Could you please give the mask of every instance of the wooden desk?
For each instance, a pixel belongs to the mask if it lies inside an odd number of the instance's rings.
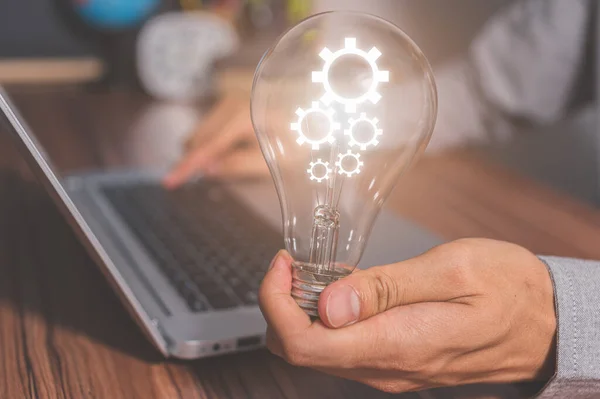
[[[0,132],[0,336],[0,398],[128,398],[382,398],[390,396],[355,383],[333,378],[310,370],[292,367],[263,350],[189,362],[162,359],[137,328],[42,190],[28,180],[28,174],[4,133]],[[600,259],[600,212],[498,166],[492,165],[470,153],[457,153],[433,159],[425,159],[406,177],[390,199],[390,204],[405,216],[450,239],[468,236],[483,236],[517,242],[539,253]],[[76,88],[55,89],[21,89],[11,91],[23,114],[62,170],[113,165],[131,165],[131,157],[127,146],[122,144],[131,133],[131,126],[148,105],[147,98],[127,93],[86,93]],[[526,397],[537,389],[535,383],[515,386],[475,386],[399,396],[403,398],[441,398]]]

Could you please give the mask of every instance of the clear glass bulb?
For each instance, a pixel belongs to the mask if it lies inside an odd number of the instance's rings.
[[[293,258],[293,295],[298,304],[310,315],[317,316],[318,295],[329,284],[351,273],[360,260],[374,222],[386,198],[402,174],[427,144],[434,127],[437,110],[437,95],[431,67],[418,46],[398,27],[378,17],[357,12],[335,11],[312,16],[287,31],[265,54],[256,70],[251,99],[251,113],[256,134],[275,183],[281,206],[285,246]]]

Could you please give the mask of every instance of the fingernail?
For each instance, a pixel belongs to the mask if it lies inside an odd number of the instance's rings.
[[[285,258],[285,256],[286,252],[284,250],[280,250],[275,256],[272,260],[268,269],[269,270],[270,270],[279,262]]]
[[[352,286],[348,285],[343,285],[335,290],[328,296],[326,307],[326,315],[330,325],[336,328],[345,326],[353,323],[358,320],[360,309],[360,303],[358,295]]]

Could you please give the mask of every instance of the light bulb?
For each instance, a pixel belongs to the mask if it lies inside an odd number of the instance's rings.
[[[312,16],[285,32],[265,54],[256,70],[251,99],[252,120],[264,156],[271,172],[281,204],[285,245],[293,260],[292,296],[308,315],[318,316],[317,305],[320,293],[328,285],[352,272],[360,260],[374,222],[386,198],[401,175],[426,146],[433,130],[437,111],[437,95],[432,71],[424,55],[414,42],[398,27],[378,17],[355,12],[337,11]],[[391,243],[398,238],[388,237]]]

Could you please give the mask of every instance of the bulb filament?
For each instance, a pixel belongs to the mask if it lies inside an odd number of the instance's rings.
[[[318,273],[333,272],[335,265],[335,257],[337,246],[339,227],[339,212],[327,205],[321,205],[315,208],[311,239],[310,252],[310,258],[309,262],[316,268]]]

